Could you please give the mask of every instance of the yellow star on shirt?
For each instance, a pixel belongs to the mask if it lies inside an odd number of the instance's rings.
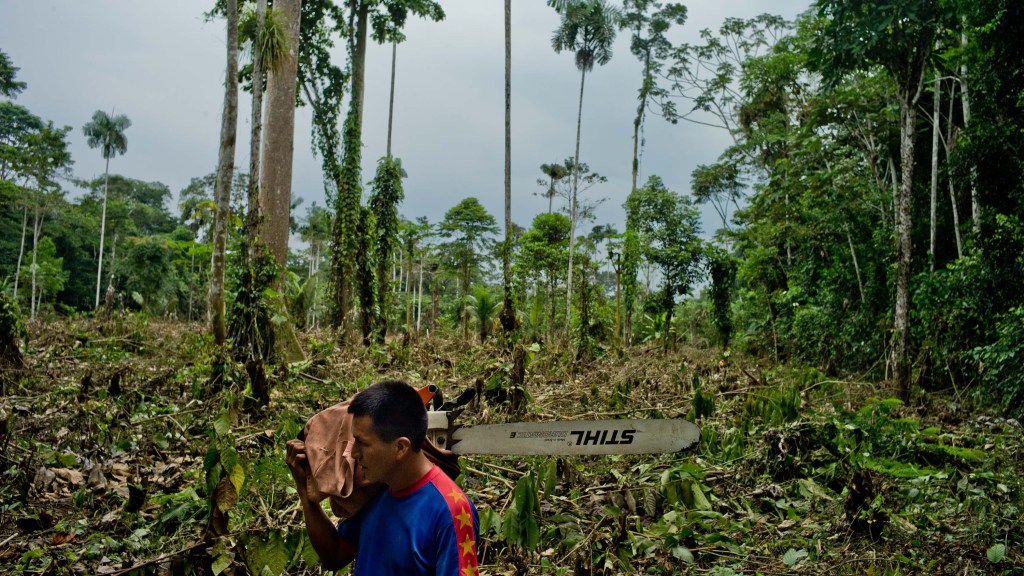
[[[463,574],[466,576],[478,576],[478,571],[476,565],[471,565],[463,569]]]
[[[458,503],[464,496],[462,492],[456,487],[448,495],[452,500],[453,503]]]
[[[471,554],[473,551],[475,542],[471,536],[467,535],[466,537],[460,545],[462,549],[461,553],[464,555],[467,554]]]
[[[459,520],[460,528],[464,528],[472,525],[472,517],[467,510],[463,509],[461,513],[454,517]]]

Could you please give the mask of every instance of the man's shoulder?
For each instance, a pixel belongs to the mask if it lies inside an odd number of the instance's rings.
[[[463,503],[467,503],[472,506],[472,503],[463,490],[459,487],[455,481],[442,472],[440,468],[435,466],[431,471],[428,485],[433,487],[437,492],[449,506],[453,506]]]

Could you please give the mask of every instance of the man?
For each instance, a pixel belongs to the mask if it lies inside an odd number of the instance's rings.
[[[356,559],[355,576],[412,576],[419,575],[460,576],[477,574],[476,542],[479,536],[479,522],[476,508],[457,485],[425,456],[421,448],[426,437],[427,415],[418,392],[405,382],[383,380],[356,395],[347,409],[353,417],[353,455],[366,481],[384,483],[388,489],[383,490],[352,517],[335,526],[320,505],[313,502],[307,494],[308,463],[304,443],[299,440],[288,441],[286,461],[295,480],[310,539],[325,569],[338,570]]]

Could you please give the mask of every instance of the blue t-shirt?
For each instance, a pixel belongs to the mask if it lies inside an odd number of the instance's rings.
[[[355,576],[477,576],[477,542],[479,535],[479,520],[475,507],[456,484],[435,465],[420,481],[400,492],[383,491],[359,511],[355,516],[340,523],[338,529],[342,547],[356,556]]]

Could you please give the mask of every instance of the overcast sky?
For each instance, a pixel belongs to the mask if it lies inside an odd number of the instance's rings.
[[[192,179],[215,171],[223,98],[224,20],[206,22],[202,16],[214,0],[0,0],[0,49],[9,55],[28,87],[16,100],[44,119],[74,127],[70,135],[75,175],[83,179],[103,175],[104,165],[99,151],[87,147],[81,128],[98,109],[130,116],[127,154],[111,161],[111,173],[168,184],[177,203],[178,192]],[[465,197],[476,196],[500,223],[504,207],[504,42],[502,0],[442,0],[447,19],[438,23],[410,19],[406,41],[398,49],[393,151],[408,173],[402,215],[440,221],[446,211]],[[570,54],[554,54],[549,41],[559,16],[542,0],[514,0],[512,10],[512,77],[513,221],[527,228],[534,215],[547,210],[547,201],[538,195],[539,166],[573,156],[580,75]],[[587,75],[583,115],[581,160],[609,179],[587,194],[608,199],[598,210],[596,222],[582,224],[584,234],[595,224],[610,223],[623,229],[623,204],[629,192],[633,121],[641,65],[628,51],[628,33],[619,33],[611,62]],[[673,191],[689,194],[690,174],[697,165],[713,162],[729,143],[723,131],[688,123],[673,126],[656,117],[648,117],[640,179],[657,173]],[[363,181],[372,178],[377,159],[385,154],[391,47],[371,44],[368,59],[364,124]],[[676,42],[696,42],[701,28],[718,29],[725,17],[749,18],[766,11],[792,19],[809,6],[808,0],[703,0],[688,3],[689,21],[672,36]],[[296,114],[294,193],[306,200],[298,211],[301,217],[312,202],[325,205],[321,168],[310,147],[310,111],[301,107]],[[237,167],[248,167],[249,100],[243,93],[240,103]],[[717,218],[705,209],[705,233],[716,227]],[[336,50],[337,63],[344,64],[344,51]],[[72,197],[82,193],[69,184]]]

